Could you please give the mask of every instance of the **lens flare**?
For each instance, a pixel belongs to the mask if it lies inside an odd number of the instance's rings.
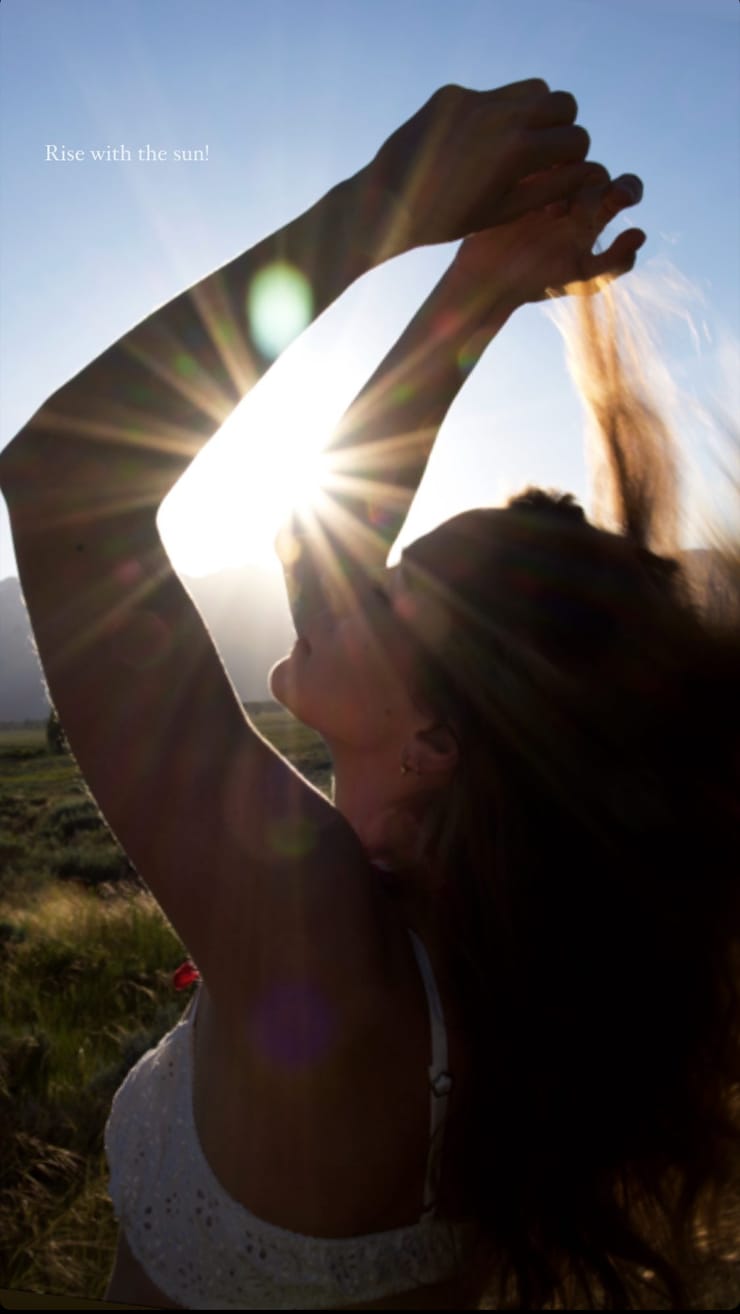
[[[265,356],[275,359],[303,330],[312,319],[313,297],[310,285],[300,271],[285,262],[275,262],[262,269],[251,282],[247,294],[247,316],[253,340]]]
[[[249,1025],[251,1041],[260,1057],[278,1068],[296,1071],[308,1068],[324,1059],[335,1041],[338,1028],[335,1008],[320,990],[309,982],[297,980],[278,983],[256,1002]]]
[[[277,857],[300,859],[304,858],[316,847],[318,838],[316,828],[307,818],[277,819],[267,824],[268,842]]]

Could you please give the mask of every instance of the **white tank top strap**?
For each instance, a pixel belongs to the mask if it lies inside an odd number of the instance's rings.
[[[429,956],[424,945],[416,933],[409,928],[413,948],[422,977],[428,1001],[431,1027],[432,1059],[429,1069],[431,1111],[430,1118],[430,1142],[424,1191],[422,1218],[433,1217],[435,1209],[438,1173],[442,1144],[442,1127],[447,1112],[448,1098],[453,1085],[453,1079],[448,1069],[448,1044],[441,1001]]]

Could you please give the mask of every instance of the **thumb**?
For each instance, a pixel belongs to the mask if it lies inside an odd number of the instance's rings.
[[[595,278],[609,276],[615,277],[632,269],[635,263],[637,252],[646,241],[646,234],[642,230],[635,228],[624,231],[617,236],[606,251],[592,256],[589,261],[588,278]]]

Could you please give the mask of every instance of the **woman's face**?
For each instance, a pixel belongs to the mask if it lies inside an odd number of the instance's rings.
[[[399,566],[386,570],[379,578],[328,590],[330,605],[301,621],[298,638],[290,655],[277,662],[270,674],[271,694],[305,723],[318,730],[331,746],[332,742],[370,750],[401,738],[425,719],[411,698],[419,650],[402,622],[409,603]]]

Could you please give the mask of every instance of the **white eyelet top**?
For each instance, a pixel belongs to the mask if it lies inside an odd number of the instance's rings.
[[[421,1220],[413,1225],[368,1235],[344,1238],[318,1238],[294,1233],[260,1219],[226,1193],[212,1172],[199,1143],[192,1105],[192,1026],[198,1002],[164,1038],[138,1061],[115,1094],[105,1133],[105,1150],[110,1168],[110,1197],[133,1255],[167,1298],[188,1309],[325,1309],[374,1300],[452,1278],[463,1263],[468,1227],[444,1222],[434,1217],[434,1188],[441,1148],[442,1126],[453,1079],[447,1071],[447,1039],[438,991],[426,949],[413,931],[409,931],[429,1002],[432,1037],[432,1062],[429,1069],[431,1109],[430,1147]]]

